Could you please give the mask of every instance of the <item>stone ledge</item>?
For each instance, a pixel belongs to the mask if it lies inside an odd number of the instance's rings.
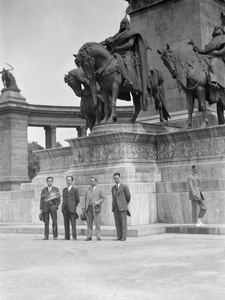
[[[211,224],[207,224],[201,227],[197,227],[193,224],[174,224],[157,223],[153,224],[139,226],[132,226],[128,227],[128,237],[137,237],[161,234],[177,233],[178,234],[200,234],[221,235],[225,235],[225,225]],[[4,233],[33,234],[44,234],[44,227],[42,224],[26,223],[0,223],[0,233]],[[109,236],[116,237],[116,231],[114,226],[101,226],[101,236]],[[78,236],[82,236],[86,235],[86,225],[77,225],[77,232]],[[64,235],[64,229],[62,225],[58,225],[59,232],[59,236]]]

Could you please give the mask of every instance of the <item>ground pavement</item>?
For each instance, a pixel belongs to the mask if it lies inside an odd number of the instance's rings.
[[[52,299],[57,300],[71,299],[86,300],[140,300],[225,300],[225,236],[205,235],[194,235],[172,234],[154,235],[146,237],[136,237],[128,238],[126,242],[113,241],[111,237],[103,237],[102,242],[94,239],[90,242],[84,242],[85,236],[79,236],[77,241],[62,241],[62,236],[56,241],[51,239],[46,241],[42,240],[43,236],[38,234],[8,234],[0,233],[0,240],[1,245],[0,252],[0,300],[7,300],[15,299],[20,300]]]

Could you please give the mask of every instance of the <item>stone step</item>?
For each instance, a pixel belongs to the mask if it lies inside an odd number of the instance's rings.
[[[155,224],[146,225],[138,226],[132,226],[128,227],[128,237],[137,237],[168,233],[191,234],[206,234],[221,235],[225,235],[225,225],[217,224],[207,224],[201,227],[197,227],[193,224],[173,224],[157,223]],[[44,235],[44,228],[43,224],[25,223],[0,223],[0,233],[7,233],[30,234],[40,234]],[[101,226],[101,236],[109,236],[116,237],[116,233],[115,226]],[[86,235],[86,225],[77,225],[77,232],[78,236],[82,236]],[[64,236],[64,228],[62,225],[58,225],[59,236]],[[51,234],[51,225],[50,227],[50,236]]]

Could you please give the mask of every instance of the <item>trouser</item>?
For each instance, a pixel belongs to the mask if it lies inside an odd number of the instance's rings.
[[[69,240],[70,238],[70,223],[71,221],[72,230],[72,234],[73,238],[76,238],[76,215],[75,213],[71,213],[68,206],[66,205],[63,211],[64,222],[65,238],[65,239]]]
[[[94,215],[93,206],[91,205],[89,205],[87,211],[86,210],[87,226],[87,237],[90,238],[92,237],[93,226],[93,222],[95,223],[96,237],[99,238],[100,236],[101,231],[100,226],[100,212],[95,212],[95,214]]]
[[[114,215],[115,222],[117,234],[117,238],[119,239],[128,237],[127,236],[127,211],[119,211],[119,210],[117,206],[115,206],[113,211]]]
[[[49,215],[51,215],[52,223],[52,227],[53,237],[58,237],[58,233],[57,216],[57,210],[55,206],[54,205],[50,205],[52,206],[49,206],[47,212],[43,212],[44,221],[45,227],[45,237],[48,238],[49,238]]]
[[[190,201],[192,202],[192,221],[193,223],[197,223],[197,218],[203,218],[205,214],[207,209],[205,205],[205,201],[203,200],[194,200]],[[200,210],[198,216],[197,215],[197,206],[199,206]]]

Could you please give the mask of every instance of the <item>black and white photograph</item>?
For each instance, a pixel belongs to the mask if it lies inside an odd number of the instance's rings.
[[[169,300],[225,300],[225,34],[225,0],[0,0],[0,263],[0,300],[7,300]]]

